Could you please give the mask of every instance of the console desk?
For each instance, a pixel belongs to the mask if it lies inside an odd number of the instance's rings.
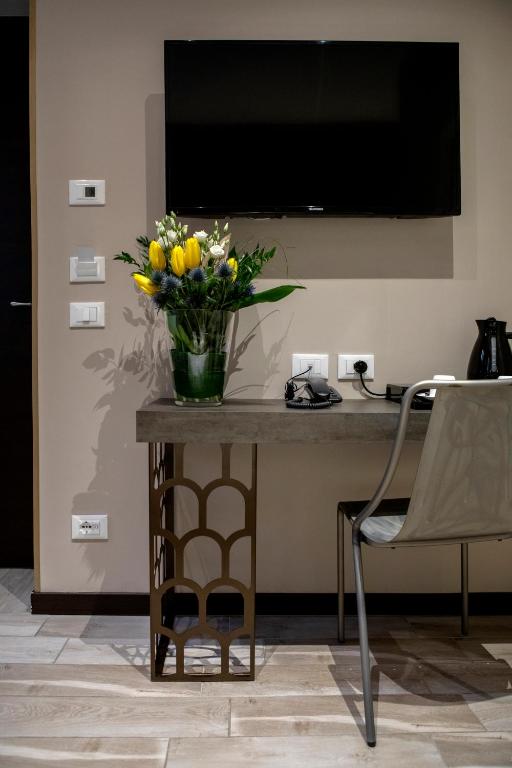
[[[287,409],[283,400],[228,400],[220,407],[181,407],[166,399],[160,399],[138,410],[136,416],[136,440],[149,444],[149,515],[151,680],[253,680],[255,671],[256,514],[257,510],[257,452],[259,444],[282,443],[391,442],[398,423],[399,406],[384,400],[347,400],[328,409],[314,410]],[[208,496],[216,489],[225,486],[237,489],[245,500],[245,526],[225,537],[208,525]],[[217,542],[222,556],[219,576],[202,587],[184,574],[184,551],[187,543],[196,537],[208,537]],[[203,487],[186,474],[183,448],[188,443],[206,443],[220,445],[220,476]],[[243,600],[243,621],[235,629],[210,623],[207,609],[208,595],[222,587],[229,587],[239,592]],[[179,536],[175,532],[174,490],[177,486],[189,488],[198,499],[198,527]],[[246,536],[250,543],[250,583],[245,583],[230,577],[230,551],[233,544]],[[216,667],[187,666],[185,651],[206,638],[219,649],[220,661]],[[181,586],[197,597],[197,622],[190,627],[180,627],[173,599]],[[231,476],[231,452],[237,444],[251,444],[251,480],[248,486]],[[430,413],[423,411],[411,411],[407,440],[424,441]],[[240,651],[242,641],[246,643],[247,659],[230,651],[231,644]]]

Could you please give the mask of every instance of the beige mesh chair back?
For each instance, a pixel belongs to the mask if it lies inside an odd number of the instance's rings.
[[[493,382],[473,386],[465,384],[438,387],[411,499],[404,524],[395,539],[396,543],[443,540],[464,541],[504,538],[512,536],[512,386]]]

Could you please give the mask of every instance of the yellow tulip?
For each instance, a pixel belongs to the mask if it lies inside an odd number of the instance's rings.
[[[153,269],[156,270],[161,270],[165,269],[166,263],[166,258],[163,250],[158,241],[152,240],[149,246],[149,260]]]
[[[236,259],[232,257],[227,260],[227,264],[231,267],[232,271],[232,275],[231,277],[232,281],[235,281],[237,277],[238,267],[238,263]]]
[[[186,268],[185,263],[185,254],[184,250],[181,246],[177,245],[172,249],[170,262],[172,271],[176,276],[181,277],[184,273]]]
[[[159,291],[159,287],[153,283],[150,279],[144,275],[135,272],[132,276],[139,288],[144,292],[149,295],[153,295]]]
[[[201,262],[201,251],[200,246],[198,241],[195,237],[191,237],[186,240],[184,253],[185,261],[185,265],[187,269],[191,269],[199,266]]]

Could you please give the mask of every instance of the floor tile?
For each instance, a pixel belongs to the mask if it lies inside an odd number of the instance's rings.
[[[503,660],[510,666],[512,666],[512,642],[483,642],[482,647],[488,655],[496,660]]]
[[[21,599],[12,593],[1,584],[0,585],[0,612],[13,613],[29,613],[29,606],[24,599]]]
[[[58,664],[73,664],[80,665],[84,664],[113,665],[148,665],[150,654],[149,641],[125,640],[114,640],[90,638],[70,638],[66,643],[56,662]]]
[[[45,696],[110,696],[132,698],[147,697],[154,698],[186,696],[199,696],[201,692],[201,683],[197,681],[181,682],[151,682],[149,668],[140,666],[92,665],[12,664],[14,665],[0,665],[0,695]]]
[[[248,682],[204,683],[203,688],[204,695],[212,696],[219,695],[234,697],[244,696],[335,695],[355,695],[361,693],[362,689],[360,665],[357,661],[353,664],[339,665],[325,665],[321,664],[307,665],[266,665],[257,670],[255,681]],[[419,665],[399,664],[401,665],[383,665],[376,668],[371,679],[376,693],[391,695],[414,693],[421,694],[430,692],[423,678],[423,671]]]
[[[261,615],[256,617],[256,634],[269,642],[281,642],[286,643],[290,641],[324,643],[337,643],[337,617],[332,615],[306,616],[288,615],[284,616],[274,615]],[[405,618],[397,616],[368,616],[368,627],[369,637],[413,638],[416,636],[412,627]],[[348,616],[346,620],[346,639],[354,639],[358,637],[357,621],[355,616]]]
[[[121,739],[111,738],[9,738],[0,740],[0,765],[4,768],[55,768],[59,766],[66,768],[103,768],[120,768],[125,765],[140,768],[163,768],[165,763],[168,743],[166,738]]]
[[[478,768],[502,768],[512,765],[512,734],[500,733],[495,733],[486,735],[450,734],[433,737],[433,741],[441,755],[445,768],[458,768],[470,766],[478,766]]]
[[[303,666],[292,667],[288,666],[268,666],[256,671],[256,681],[215,682],[203,682],[202,692],[203,696],[221,696],[236,697],[259,696],[283,696],[298,695],[302,696],[317,695],[335,695],[339,693],[339,688],[333,676],[329,673],[328,666],[316,665],[312,668]]]
[[[506,661],[476,662],[454,662],[437,659],[436,661],[422,663],[423,678],[429,690],[434,694],[447,693],[471,695],[492,694],[504,694],[512,690],[512,670]]]
[[[47,618],[40,630],[39,635],[54,635],[63,637],[108,638],[138,639],[149,642],[149,616],[109,616],[55,615]]]
[[[359,734],[332,736],[303,736],[299,738],[275,737],[236,737],[212,739],[170,739],[167,768],[198,768],[203,765],[209,768],[307,768],[355,768],[359,766],[374,768],[446,768],[435,744],[430,737],[421,735],[382,736],[375,749],[368,748]]]
[[[465,661],[469,660],[482,661],[491,661],[493,656],[482,646],[481,642],[473,640],[460,640],[452,638],[406,638],[393,640],[387,639],[370,639],[370,648],[378,663],[386,663],[393,662],[400,663],[400,659],[421,660]]]
[[[34,573],[32,569],[1,569],[0,574],[0,613],[24,613],[30,611],[30,600],[33,587],[33,577]]]
[[[66,642],[66,638],[48,637],[10,637],[0,637],[0,663],[53,663],[64,646]]]
[[[306,768],[375,767],[382,768],[496,768],[512,764],[512,618],[473,617],[471,637],[459,637],[457,617],[370,617],[370,642],[378,743],[376,750],[367,749],[363,736],[360,655],[354,616],[348,619],[348,642],[337,643],[335,616],[264,617],[262,643],[259,639],[255,682],[150,682],[148,617],[56,616],[38,617],[16,610],[4,614],[0,611],[0,674],[0,754],[0,766],[55,766],[88,768],[92,762],[105,767],[126,765],[159,767],[164,765],[167,741],[170,736],[168,768],[231,768]],[[211,651],[208,641],[197,639],[190,642],[190,655],[203,666]],[[0,570],[0,588],[6,577],[21,593],[27,586],[27,576]],[[234,648],[239,662],[246,662],[247,647]]]
[[[299,736],[348,733],[357,732],[357,727],[351,710],[342,696],[309,696],[311,697],[234,698],[231,703],[231,718],[230,735],[235,736]]]
[[[427,693],[429,690],[424,679],[424,672],[421,664],[414,663],[386,664],[380,664],[373,667],[372,672],[372,684],[374,692],[383,695],[393,695],[414,693],[419,694]],[[362,684],[360,663],[349,668],[338,665],[330,666],[329,670],[342,694],[347,695],[362,693]]]
[[[121,737],[220,736],[228,734],[229,703],[226,699],[188,698],[157,700],[150,698],[133,699],[106,697],[91,698],[75,697],[33,697],[1,696],[0,701],[0,721],[2,725],[2,736],[63,737],[85,737],[93,734],[97,737]]]
[[[290,697],[233,699],[231,707],[231,736],[277,736],[334,735],[345,732],[356,734],[363,723],[362,697],[311,696],[307,697]],[[401,732],[408,733],[445,731],[483,731],[483,726],[462,697],[446,697],[429,700],[419,696],[380,696],[374,703],[378,730],[379,734],[387,732]]]
[[[479,697],[475,696],[467,697],[468,706],[488,731],[512,731],[512,691],[506,694],[487,697]]]
[[[461,638],[461,625],[459,617],[449,616],[436,617],[422,616],[407,616],[406,621],[417,637],[444,637]],[[470,621],[470,634],[473,639],[490,639],[495,638],[508,640],[512,639],[512,616],[471,616]]]
[[[374,663],[387,664],[413,663],[425,660],[464,661],[471,660],[492,661],[494,656],[478,641],[459,641],[447,638],[439,639],[377,639],[373,638],[370,642],[371,659]],[[280,664],[337,664],[349,661],[356,664],[360,661],[360,648],[358,642],[348,641],[343,644],[324,644],[300,645],[280,644],[267,646],[265,663],[273,665]]]
[[[10,614],[1,612],[0,615],[0,636],[34,636],[38,631],[48,617],[40,615],[32,615],[29,613],[14,613]]]

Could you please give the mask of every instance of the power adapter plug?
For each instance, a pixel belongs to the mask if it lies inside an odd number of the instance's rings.
[[[368,369],[367,363],[363,360],[359,360],[354,363],[353,367],[355,372],[359,375],[361,385],[366,392],[374,397],[386,397],[386,393],[377,393],[369,389],[365,383],[363,376]]]
[[[355,372],[361,376],[368,370],[368,366],[366,362],[362,360],[359,360],[354,363],[353,367]]]

